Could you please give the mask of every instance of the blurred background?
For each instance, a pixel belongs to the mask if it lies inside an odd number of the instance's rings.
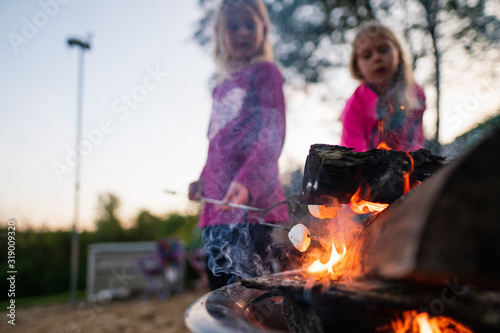
[[[69,37],[89,40],[92,48],[84,54],[84,71],[80,205],[78,229],[81,233],[79,290],[85,287],[87,246],[95,242],[152,240],[173,235],[180,237],[189,248],[199,247],[199,232],[196,227],[199,206],[184,198],[189,183],[197,179],[205,162],[208,141],[206,135],[211,107],[211,79],[215,68],[211,59],[210,20],[218,0],[148,1],[119,0],[21,0],[0,2],[0,62],[2,77],[0,84],[0,202],[1,240],[4,246],[8,219],[16,219],[20,269],[38,275],[36,279],[24,279],[19,297],[61,292],[69,288],[69,257],[74,206],[76,116],[79,49],[67,46]],[[291,194],[295,194],[309,146],[316,143],[339,144],[342,127],[339,118],[345,102],[357,85],[348,72],[349,45],[359,24],[369,19],[379,19],[393,28],[405,41],[405,49],[413,64],[417,81],[425,89],[427,101],[424,126],[429,149],[454,158],[491,129],[499,126],[500,52],[500,1],[415,1],[374,1],[266,0],[273,25],[272,37],[277,62],[286,77],[287,136],[280,164],[283,180]],[[54,282],[54,274],[40,275],[40,271],[61,272]],[[175,191],[182,195],[168,195],[163,189]],[[1,266],[6,262],[3,250]],[[52,258],[50,263],[39,258]]]

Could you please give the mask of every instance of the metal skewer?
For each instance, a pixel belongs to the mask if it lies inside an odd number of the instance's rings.
[[[218,205],[225,205],[230,207],[248,210],[263,212],[267,212],[266,209],[259,208],[246,205],[233,203],[229,202],[225,203],[224,201],[212,198],[200,197],[198,201]],[[259,217],[258,223],[264,225],[275,228],[289,232],[292,230],[290,229],[277,224],[263,221]],[[307,236],[311,239],[319,242],[319,237],[308,234]],[[179,195],[180,193],[173,191],[165,189],[164,191],[170,194]]]
[[[263,212],[266,210],[259,208],[245,205],[241,204],[238,204],[230,202],[226,202],[226,203],[221,200],[214,199],[210,198],[202,197],[201,196],[200,201],[207,203],[218,205],[225,205],[230,207],[242,209],[247,210],[251,210],[256,211]]]
[[[250,206],[246,205],[229,202],[226,203],[221,200],[211,198],[201,197],[197,201],[218,205],[225,205],[230,207],[242,209],[247,210],[251,210],[256,211],[263,212],[266,210],[264,209]],[[168,190],[163,190],[167,193],[177,195],[181,193],[179,193],[174,191]]]

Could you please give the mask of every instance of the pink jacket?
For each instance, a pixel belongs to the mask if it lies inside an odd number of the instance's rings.
[[[277,203],[286,199],[282,185],[279,178],[278,161],[284,143],[286,127],[285,108],[283,92],[283,78],[277,66],[270,62],[263,62],[245,68],[237,72],[216,87],[213,92],[213,106],[208,135],[209,139],[209,149],[206,163],[200,178],[203,183],[205,197],[222,199],[226,193],[231,182],[236,181],[246,186],[252,199],[246,204],[259,208],[266,209]],[[240,223],[244,221],[244,213],[240,208],[229,211],[217,211],[213,204],[204,203],[199,222],[200,227],[232,223]],[[287,205],[281,204],[264,215],[265,222],[284,222],[289,220]],[[257,222],[260,212],[248,211],[246,217],[249,223]]]
[[[341,117],[343,128],[341,143],[342,146],[355,148],[356,151],[366,151],[376,148],[381,141],[384,141],[378,127],[378,118],[377,107],[379,96],[367,84],[361,84],[355,91],[346,104]],[[392,141],[388,143],[393,150],[410,151],[419,149],[423,147],[425,142],[422,123],[422,119],[425,108],[425,95],[422,89],[416,85],[417,98],[420,101],[421,107],[408,113],[401,125],[390,132]]]

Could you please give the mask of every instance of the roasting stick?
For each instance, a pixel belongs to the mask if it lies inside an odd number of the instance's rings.
[[[247,210],[251,210],[256,211],[263,212],[266,210],[259,208],[245,205],[233,203],[231,202],[225,203],[221,200],[203,197],[200,197],[199,201],[201,201],[207,203],[218,205],[224,205],[236,208]],[[164,189],[165,192],[170,194],[179,195],[180,193],[173,191]]]
[[[201,196],[200,201],[207,203],[218,205],[225,205],[230,207],[237,208],[245,210],[249,210],[263,212],[266,210],[259,208],[246,205],[229,202],[226,203],[221,200],[214,199],[210,198],[202,197]]]
[[[306,251],[310,244],[311,240],[320,241],[318,237],[311,235],[308,229],[305,225],[299,223],[290,229],[277,224],[263,221],[259,217],[258,223],[264,225],[275,228],[283,230],[288,232],[289,239],[296,248],[301,252]],[[241,204],[232,203],[230,202],[226,203],[221,200],[210,198],[200,197],[199,201],[212,204],[219,205],[226,205],[230,207],[242,209],[263,212],[261,213],[267,212],[267,210],[260,208],[250,206]],[[164,192],[171,194],[177,195],[180,193],[165,189]]]

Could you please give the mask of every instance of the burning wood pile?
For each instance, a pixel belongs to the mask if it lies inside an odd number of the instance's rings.
[[[500,130],[459,159],[449,163],[423,149],[409,153],[379,150],[362,153],[343,147],[313,144],[305,166],[303,192],[304,202],[315,217],[320,219],[321,228],[310,225],[311,233],[317,237],[302,255],[294,270],[254,279],[244,280],[236,286],[223,288],[213,294],[219,301],[215,313],[230,312],[238,317],[246,320],[245,332],[390,332],[401,333],[500,332],[500,204]],[[222,300],[231,306],[231,310],[219,308]]]
[[[312,146],[306,162],[303,189],[305,200],[317,217],[328,217],[328,236],[321,235],[321,246],[311,250],[305,258],[302,269],[276,276],[244,281],[243,286],[278,291],[285,296],[284,301],[289,324],[295,332],[500,332],[500,267],[498,263],[500,256],[500,206],[496,203],[500,196],[500,131],[496,133],[460,159],[445,165],[442,159],[422,150],[409,153],[375,150],[364,153],[354,152],[344,147],[321,145]],[[356,218],[342,208],[346,202],[356,214],[372,213]]]

